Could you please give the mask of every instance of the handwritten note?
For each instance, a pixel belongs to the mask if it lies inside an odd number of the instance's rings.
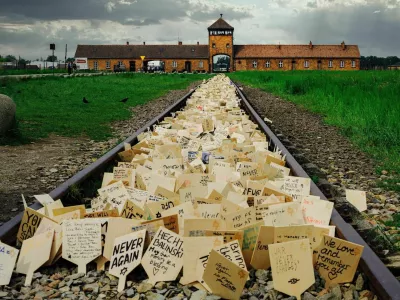
[[[130,197],[122,181],[119,181],[112,184],[98,190],[99,195],[102,197],[106,197],[108,198],[108,202],[111,204],[113,208],[117,208],[119,212],[120,213],[121,213],[124,206],[126,200],[130,199]]]
[[[352,281],[362,254],[364,246],[348,242],[344,240],[327,236],[324,237],[320,245],[316,250],[314,254],[315,268],[326,282],[326,288],[336,283],[343,283]]]
[[[366,194],[365,191],[354,190],[350,190],[346,189],[346,200],[356,207],[360,212],[367,210],[366,198]]]
[[[242,248],[243,242],[243,238],[244,234],[242,230],[205,230],[205,236],[222,236],[223,238],[224,243],[228,243],[235,240],[238,240],[239,243]]]
[[[137,205],[132,201],[127,199],[121,213],[121,217],[128,219],[143,219],[145,212],[144,214],[144,210]]]
[[[269,253],[269,245],[274,243],[274,227],[265,226],[261,226],[258,235],[256,243],[250,263],[253,268],[258,269],[267,269],[271,266],[270,262]]]
[[[268,207],[268,211],[264,215],[264,221],[266,226],[284,226],[299,225],[303,225],[304,223],[303,215],[302,214],[300,202],[291,202],[289,203],[285,203],[272,205]]]
[[[212,250],[208,259],[207,265],[204,272],[203,276],[203,280],[212,291],[212,293],[223,298],[228,299],[239,299],[241,295],[249,274],[249,272],[238,266],[234,263],[216,251]]]
[[[304,197],[301,203],[301,207],[303,215],[304,220],[306,224],[321,225],[329,225],[330,220],[332,213],[333,207],[333,203],[328,201],[312,199],[314,198]]]
[[[17,239],[21,242],[34,236],[35,232],[40,224],[41,220],[46,217],[46,216],[30,208],[26,208],[22,217],[18,233],[17,234]]]
[[[101,255],[101,225],[100,221],[93,219],[83,219],[79,220],[67,220],[62,223],[63,233],[63,238],[62,257],[71,262],[78,265],[78,273],[86,273],[86,264],[90,262]]]
[[[0,242],[0,286],[3,285],[8,285],[10,282],[13,271],[17,258],[19,251],[19,250],[8,245],[4,244]]]
[[[273,244],[269,245],[269,250],[272,274],[274,281],[274,289],[288,295],[297,297],[298,300],[301,300],[301,294],[313,284],[315,283],[314,273],[312,265],[312,253],[309,244],[309,240],[305,239],[306,240],[298,240],[290,242],[286,242],[279,244]]]
[[[176,234],[162,227],[160,227],[142,259],[142,265],[146,272],[149,278],[149,282],[154,283],[161,281],[172,281],[176,279],[183,265],[183,238]]]
[[[142,231],[135,232],[119,237],[115,239],[114,244],[112,256],[110,262],[110,266],[109,273],[119,278],[118,291],[120,292],[124,290],[127,276],[130,272],[140,264],[143,252],[146,232],[145,230],[140,230]]]

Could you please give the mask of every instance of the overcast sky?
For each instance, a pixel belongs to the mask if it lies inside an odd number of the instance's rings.
[[[348,44],[358,44],[362,55],[388,56],[393,55],[400,56],[400,0],[222,0],[44,0],[0,0],[0,55],[11,54],[29,59],[45,58],[50,54],[49,43],[56,43],[56,54],[60,59],[64,57],[65,44],[68,44],[68,57],[74,57],[77,44],[124,44],[127,40],[132,44],[138,44],[144,41],[148,44],[176,44],[179,35],[184,44],[200,42],[206,44],[208,40],[206,29],[223,13],[226,21],[235,27],[235,44],[296,44],[307,43],[311,40],[315,44],[339,44],[343,40]]]

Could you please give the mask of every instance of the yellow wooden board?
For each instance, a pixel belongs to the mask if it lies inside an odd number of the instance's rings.
[[[10,282],[14,267],[18,256],[19,250],[8,245],[4,244],[0,242],[0,286],[4,285],[8,285]]]
[[[17,235],[17,239],[21,242],[34,236],[35,232],[40,224],[42,218],[46,218],[46,216],[30,208],[26,208],[22,217],[22,218]]]
[[[215,295],[219,296],[226,299],[239,299],[241,295],[249,274],[250,273],[241,268],[214,250],[212,250],[210,255],[202,278]]]
[[[132,201],[130,200],[126,200],[120,216],[127,219],[135,219],[139,220],[144,218],[144,210],[137,205]]]
[[[118,292],[122,292],[125,288],[126,278],[128,274],[140,264],[143,252],[146,233],[145,229],[140,231],[135,232],[119,237],[114,240],[114,243],[112,255],[110,262],[110,266],[109,273],[119,278]]]
[[[315,248],[314,256],[315,268],[321,276],[326,282],[326,288],[334,284],[339,283],[352,282],[360,260],[364,247],[360,245],[348,242],[341,239],[328,236],[324,236],[320,245],[316,250]]]
[[[226,226],[224,221],[220,219],[197,219],[193,218],[195,219],[184,219],[184,232],[183,236],[188,237],[194,237],[205,236],[205,230],[222,230],[226,229]]]
[[[67,220],[62,223],[63,235],[62,257],[67,260],[77,265],[78,265],[78,273],[86,273],[86,265],[101,255],[102,251],[101,242],[101,224],[100,220],[92,219],[82,219],[78,220]]]
[[[367,210],[366,197],[366,192],[364,191],[354,190],[350,190],[346,189],[346,200],[356,207],[360,212],[366,211]]]
[[[315,199],[307,197],[304,197],[301,202],[301,208],[303,213],[303,217],[306,224],[312,224],[317,226],[324,225],[329,225],[332,213],[333,207],[333,202],[322,200]]]
[[[224,243],[228,243],[235,240],[238,240],[242,248],[243,242],[243,237],[244,235],[243,230],[205,230],[205,236],[222,236],[223,238]]]
[[[35,233],[35,235],[40,234],[46,233],[47,231],[54,230],[54,233],[52,245],[50,253],[49,260],[43,265],[47,266],[53,264],[56,260],[58,254],[61,248],[62,242],[62,226],[51,220],[46,218],[43,218],[40,224]]]
[[[254,269],[267,269],[271,266],[270,262],[269,253],[269,245],[274,243],[274,227],[266,226],[261,226],[258,235],[256,243],[250,263]]]
[[[150,245],[148,249],[144,255],[141,263],[149,278],[148,282],[154,284],[160,281],[172,281],[176,279],[183,265],[183,238],[163,227],[160,227]]]
[[[269,245],[269,251],[271,264],[271,268],[274,285],[274,289],[288,295],[297,297],[297,300],[301,300],[301,294],[308,289],[311,285],[315,283],[314,272],[312,264],[312,255],[308,239],[299,240],[277,244],[273,244]]]

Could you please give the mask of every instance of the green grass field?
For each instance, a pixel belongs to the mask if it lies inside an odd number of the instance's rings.
[[[73,78],[57,78],[49,77],[38,79],[28,79],[20,80],[0,78],[0,93],[10,96],[15,102],[17,106],[17,129],[5,138],[0,139],[0,144],[22,144],[40,138],[46,137],[51,133],[59,135],[72,137],[85,136],[98,141],[111,137],[110,122],[131,118],[129,107],[148,102],[165,94],[170,90],[186,88],[191,82],[209,77],[209,75],[195,75],[173,74],[169,75],[149,74],[125,74],[116,76],[77,77]],[[129,96],[128,102],[124,104],[118,101]],[[90,103],[85,105],[82,101],[85,96]]]
[[[387,181],[389,187],[399,191],[400,171],[400,72],[392,71],[378,71],[334,72],[330,71],[260,72],[238,72],[230,74],[231,79],[272,93],[302,106],[309,110],[323,115],[326,123],[340,128],[342,132],[364,151],[370,154],[378,163],[379,167],[378,172],[384,169],[394,173],[395,179]]]

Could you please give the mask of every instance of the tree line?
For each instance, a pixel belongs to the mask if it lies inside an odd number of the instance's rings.
[[[400,58],[396,56],[381,57],[373,56],[361,56],[360,61],[360,68],[364,70],[378,69],[382,69],[384,70],[388,68],[388,66],[393,65],[397,63],[400,63]]]
[[[8,55],[4,56],[0,55],[0,62],[13,62],[19,65],[25,65],[30,63],[33,61],[18,57],[18,58],[13,55]],[[58,60],[57,56],[49,55],[46,60],[43,60],[43,58],[38,58],[34,61],[42,61],[53,62],[57,62]],[[70,62],[74,62],[75,60],[75,58],[67,58],[67,63]]]

